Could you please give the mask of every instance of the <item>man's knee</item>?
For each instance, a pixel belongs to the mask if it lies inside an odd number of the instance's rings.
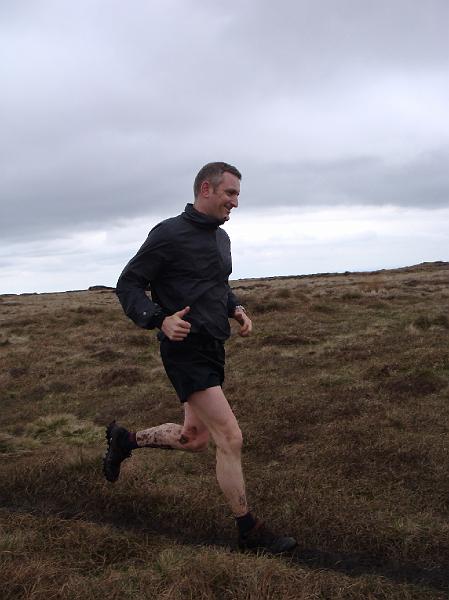
[[[242,433],[238,425],[234,425],[232,428],[228,428],[218,434],[216,440],[216,444],[219,449],[223,452],[227,454],[240,454],[243,444],[243,438]]]

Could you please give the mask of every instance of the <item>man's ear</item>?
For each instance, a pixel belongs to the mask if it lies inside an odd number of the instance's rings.
[[[201,184],[200,189],[201,194],[205,197],[208,197],[210,193],[211,189],[211,185],[209,181],[208,180],[204,180]]]

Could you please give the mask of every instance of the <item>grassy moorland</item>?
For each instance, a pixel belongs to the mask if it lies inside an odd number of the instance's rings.
[[[225,390],[246,435],[244,461],[248,491],[253,508],[277,529],[285,530],[299,538],[298,550],[289,557],[242,555],[235,551],[235,525],[214,481],[214,450],[198,455],[147,449],[134,452],[117,484],[105,483],[101,471],[104,425],[114,417],[132,430],[182,418],[180,408],[163,371],[154,334],[140,330],[125,318],[112,291],[95,291],[0,297],[0,595],[2,600],[33,599],[233,599],[448,599],[449,587],[449,436],[449,263],[434,263],[399,270],[370,273],[237,281],[233,285],[253,317],[256,333],[246,341],[233,334],[227,346],[228,366]]]

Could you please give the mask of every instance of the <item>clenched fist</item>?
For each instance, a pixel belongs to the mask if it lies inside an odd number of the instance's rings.
[[[164,319],[161,328],[162,332],[172,341],[181,341],[185,339],[190,332],[191,324],[182,318],[190,311],[190,307],[186,306],[185,308]]]

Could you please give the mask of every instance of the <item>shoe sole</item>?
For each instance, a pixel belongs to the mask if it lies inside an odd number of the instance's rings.
[[[118,480],[119,476],[112,478],[109,476],[106,465],[106,460],[111,447],[112,437],[112,431],[116,425],[116,421],[114,419],[106,428],[105,436],[107,443],[107,450],[103,458],[103,473],[107,481],[113,483]]]
[[[285,554],[291,551],[298,546],[297,541],[292,538],[291,543],[282,550],[271,550],[267,547],[263,546],[253,547],[247,547],[243,545],[239,545],[240,552],[258,553],[262,554],[264,553],[277,556]]]

